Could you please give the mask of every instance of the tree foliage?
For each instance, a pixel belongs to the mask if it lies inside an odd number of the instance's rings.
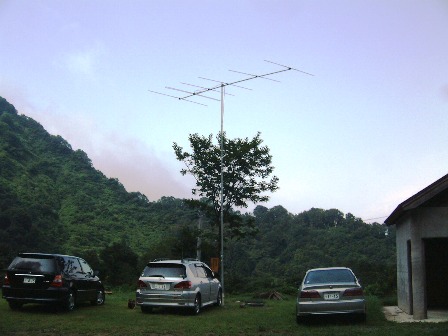
[[[224,181],[223,208],[227,212],[234,206],[247,209],[248,202],[257,203],[269,201],[269,196],[263,192],[273,192],[278,189],[278,178],[272,175],[274,168],[272,164],[272,157],[267,146],[262,146],[262,140],[259,133],[251,139],[247,138],[228,139],[224,132],[223,137],[223,172]],[[191,153],[185,151],[175,142],[173,146],[177,159],[185,163],[186,168],[181,170],[182,175],[190,174],[196,179],[196,187],[191,191],[195,195],[206,198],[211,202],[216,212],[220,213],[221,159],[221,151],[220,147],[221,135],[217,136],[218,144],[214,144],[212,140],[213,136],[204,137],[197,134],[191,134],[189,138]]]
[[[221,236],[220,220],[222,211],[225,225],[229,229],[225,232],[231,237],[243,236],[249,232],[253,232],[254,222],[250,216],[241,217],[239,212],[235,211],[233,207],[247,208],[249,202],[256,203],[269,201],[269,195],[265,192],[273,192],[278,189],[278,178],[272,175],[274,169],[268,147],[262,145],[262,140],[259,133],[251,139],[247,138],[228,139],[225,133],[217,135],[217,143],[214,143],[212,133],[207,137],[196,134],[189,134],[191,152],[186,151],[175,142],[173,146],[177,160],[182,161],[186,167],[180,171],[182,175],[190,174],[196,179],[196,187],[192,189],[192,194],[202,198],[189,200],[188,204],[194,208],[200,209],[201,213],[211,219],[211,223],[218,228],[218,236]],[[221,193],[221,182],[223,188]]]

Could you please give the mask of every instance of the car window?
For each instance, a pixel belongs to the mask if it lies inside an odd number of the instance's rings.
[[[197,271],[195,266],[192,264],[190,264],[189,267],[191,271],[195,277],[198,277]]]
[[[51,257],[16,257],[10,265],[9,270],[25,271],[32,272],[51,273],[55,271],[55,266],[54,259]]]
[[[198,277],[201,278],[207,278],[207,273],[205,269],[202,265],[196,265],[196,269]]]
[[[355,278],[352,272],[346,269],[337,269],[333,270],[318,270],[309,272],[305,280],[305,284],[316,284],[337,283],[351,283],[355,282]]]
[[[79,260],[81,265],[82,269],[83,272],[88,274],[93,275],[94,272],[93,271],[89,264],[84,260],[80,258]]]
[[[213,273],[208,267],[204,266],[203,267],[206,273],[206,276],[209,278],[213,278]]]
[[[62,263],[61,267],[62,271],[62,273],[69,275],[75,275],[76,273],[80,273],[82,272],[81,267],[77,258],[71,257],[63,257],[65,258],[61,258]]]
[[[149,263],[143,271],[142,276],[147,277],[151,277],[151,276],[155,277],[159,276],[166,277],[186,277],[186,271],[185,266],[181,264],[163,263]]]

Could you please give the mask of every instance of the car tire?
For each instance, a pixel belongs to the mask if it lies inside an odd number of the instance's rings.
[[[91,301],[91,304],[94,305],[103,305],[105,302],[105,294],[104,290],[98,290],[97,293],[96,299]]]
[[[23,305],[24,304],[17,301],[8,301],[8,302],[10,309],[15,310],[20,310]]]
[[[367,315],[366,313],[362,313],[361,315],[360,313],[357,320],[361,323],[366,323],[367,319]]]
[[[76,305],[76,297],[74,291],[70,290],[67,296],[62,304],[62,309],[67,312],[70,312],[74,310]]]
[[[142,304],[141,309],[142,313],[143,313],[147,314],[152,312],[152,307],[144,306]]]
[[[194,305],[191,311],[192,315],[198,315],[200,313],[201,309],[201,296],[198,294],[197,294],[194,301]]]
[[[218,292],[217,299],[215,303],[215,305],[219,307],[222,306],[223,296],[222,294],[222,290],[219,290]]]

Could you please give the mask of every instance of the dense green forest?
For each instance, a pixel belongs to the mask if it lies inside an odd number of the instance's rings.
[[[117,178],[109,178],[94,168],[87,154],[81,150],[73,150],[70,144],[60,136],[50,135],[38,122],[17,112],[13,106],[0,96],[0,268],[4,270],[17,252],[34,251],[82,255],[96,268],[100,270],[103,278],[109,286],[134,285],[144,263],[156,257],[196,257],[196,236],[202,237],[202,259],[208,263],[210,257],[218,256],[216,231],[204,219],[202,229],[198,230],[198,213],[183,200],[168,196],[156,201],[149,201],[146,196],[138,192],[127,192]],[[269,209],[259,204],[252,213],[240,214],[244,218],[255,221],[255,230],[248,236],[229,239],[225,242],[225,267],[226,291],[260,291],[274,289],[285,292],[292,291],[307,269],[314,267],[341,266],[351,267],[360,278],[370,293],[379,295],[388,294],[393,291],[396,283],[395,257],[395,231],[377,223],[367,224],[350,213],[344,214],[336,209],[312,209],[293,215],[280,205]]]

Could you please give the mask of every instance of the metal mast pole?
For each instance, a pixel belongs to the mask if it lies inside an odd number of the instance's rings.
[[[216,82],[221,84],[210,87],[204,87],[186,83],[181,83],[183,84],[200,88],[200,89],[193,92],[170,87],[165,87],[168,89],[184,93],[184,96],[175,96],[155,91],[147,90],[150,92],[193,103],[200,105],[207,106],[207,105],[188,99],[195,97],[199,97],[217,101],[220,100],[213,97],[205,96],[204,93],[218,92],[218,88],[220,88],[221,98],[221,123],[220,150],[221,172],[220,201],[220,229],[221,233],[220,242],[221,247],[220,252],[220,278],[223,296],[222,304],[224,304],[224,224],[224,179],[223,175],[224,165],[224,129],[223,125],[224,117],[224,104],[225,86],[232,86],[250,90],[248,88],[236,85],[237,84],[259,78],[278,82],[277,80],[268,78],[268,76],[292,70],[308,75],[313,76],[315,75],[294,68],[266,60],[266,62],[274,64],[284,68],[280,70],[257,75],[231,70],[230,71],[250,76],[245,78],[228,83],[211,79],[200,77],[199,78]]]
[[[224,84],[221,84],[221,133],[220,150],[221,172],[221,177],[220,200],[220,229],[221,233],[220,242],[221,251],[220,252],[221,266],[221,270],[220,274],[222,290],[222,305],[224,305],[224,237],[224,212],[223,208],[224,202],[224,179],[223,175],[224,163],[224,130],[223,126],[224,116],[224,88],[225,88]]]

